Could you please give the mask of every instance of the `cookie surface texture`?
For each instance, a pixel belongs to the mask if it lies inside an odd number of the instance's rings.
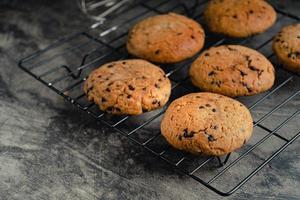
[[[204,14],[205,20],[209,28],[212,32],[222,34],[233,37],[237,37],[241,38],[264,32],[273,25],[276,20],[276,13],[272,6],[263,0],[211,0],[208,4],[205,10]]]
[[[284,27],[274,38],[273,43],[273,50],[279,60],[283,65],[288,70],[300,73],[300,24],[298,23],[299,24],[295,24]]]
[[[103,65],[91,73],[84,84],[84,91],[87,96],[89,101],[95,102],[101,110],[110,113],[120,115],[122,114],[137,115],[147,111],[153,110],[161,107],[165,105],[169,98],[171,90],[171,85],[170,81],[166,76],[163,70],[156,66],[144,60],[136,59],[125,60],[108,63]]]
[[[251,115],[247,108],[239,102],[226,96],[210,93],[193,93],[184,96],[172,102],[168,108],[163,118],[161,125],[161,130],[162,134],[171,145],[176,148],[182,150],[195,154],[202,154],[206,155],[219,156],[227,154],[241,147],[248,141],[252,134],[253,127]]]
[[[221,94],[232,97],[241,96],[247,96],[257,94],[265,91],[269,89],[273,86],[275,78],[275,71],[273,66],[270,61],[257,51],[243,46],[235,45],[221,45],[223,46],[213,47],[205,51],[193,62],[189,72],[193,84],[202,90]]]
[[[203,47],[205,35],[203,29],[199,23],[182,15],[171,13],[150,17],[136,24],[130,31],[128,36],[127,47],[128,52],[133,55],[153,62],[162,63],[175,63],[191,57],[197,53]]]

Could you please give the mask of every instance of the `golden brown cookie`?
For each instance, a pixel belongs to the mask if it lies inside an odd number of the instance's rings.
[[[296,72],[300,73],[300,24],[298,23],[299,24],[295,24],[284,27],[274,38],[273,43],[273,50],[277,56],[279,60],[283,65],[286,69]]]
[[[205,20],[209,28],[212,32],[218,33],[226,35],[233,37],[247,37],[256,34],[261,33],[265,31],[273,25],[276,20],[276,13],[274,9],[266,1],[262,0],[211,0],[208,5],[204,13]]]
[[[237,45],[221,45],[223,46],[213,47],[203,52],[192,64],[190,71],[190,76],[193,84],[203,90],[217,93],[232,97],[253,95],[267,90],[273,86],[275,77],[275,73],[274,68],[270,61],[257,51],[249,48]]]
[[[84,84],[84,90],[89,100],[98,104],[101,110],[114,114],[122,114],[137,115],[147,111],[159,108],[165,105],[170,95],[171,89],[171,85],[170,81],[166,76],[163,70],[156,66],[144,60],[136,59],[125,60],[108,63],[101,66],[90,74]]]
[[[162,134],[173,147],[190,152],[194,154],[201,154],[219,156],[227,154],[241,147],[248,141],[252,134],[253,128],[253,124],[250,112],[246,107],[239,102],[228,97],[212,93],[193,93],[184,96],[172,102],[168,108],[163,118],[161,125],[161,130]]]
[[[197,53],[203,47],[205,35],[201,26],[195,21],[179,14],[170,13],[151,17],[150,17],[136,24],[129,33],[127,44],[127,49],[129,53],[138,57],[146,59],[150,61],[161,63],[173,63],[181,61],[191,57]]]

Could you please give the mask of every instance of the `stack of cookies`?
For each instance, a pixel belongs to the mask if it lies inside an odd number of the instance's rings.
[[[270,61],[260,53],[247,47],[238,45],[223,45],[210,48],[204,51],[200,55],[192,64],[189,71],[192,83],[203,92],[189,94],[173,101],[168,108],[161,123],[161,133],[173,147],[196,154],[219,156],[227,154],[243,146],[250,138],[253,130],[251,114],[245,106],[231,97],[254,95],[266,91],[273,86],[275,79],[275,70]],[[84,84],[84,90],[89,100],[98,104],[100,109],[111,114],[124,115],[138,115],[164,106],[168,102],[171,92],[171,84],[163,69],[149,62],[160,63],[176,63],[195,56],[204,46],[205,34],[201,25],[195,21],[179,14],[171,13],[150,17],[139,22],[128,33],[127,48],[128,52],[139,59],[122,60],[104,64],[90,74]],[[228,36],[242,38],[261,33],[265,31],[273,25],[276,20],[276,12],[268,3],[262,0],[211,0],[208,4],[204,13],[206,24],[211,32]],[[283,28],[273,40],[273,50],[284,67],[295,72],[300,72],[300,24]]]

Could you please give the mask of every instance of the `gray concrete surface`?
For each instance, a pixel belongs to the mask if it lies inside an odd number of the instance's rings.
[[[78,9],[75,1],[32,1],[13,0],[0,2],[0,199],[6,200],[17,199],[126,199],[223,199],[195,181],[174,171],[169,166],[102,124],[93,120],[84,113],[65,102],[57,95],[18,68],[17,61],[36,50],[44,48],[62,36],[86,29],[91,23]],[[297,140],[238,191],[227,199],[300,199],[300,144]],[[224,179],[219,181],[217,187],[224,188],[239,177],[243,175],[256,166],[279,147],[283,142],[274,137],[255,151],[240,165],[232,170]],[[254,120],[257,120],[294,92],[298,90],[300,85],[299,77],[295,77],[287,85],[260,105],[251,110]],[[300,107],[300,98],[298,94],[292,101],[265,120],[262,124],[273,129],[293,112]],[[300,129],[299,116],[277,132],[288,138]],[[299,1],[286,0],[287,5],[294,13],[299,15],[300,9]],[[291,75],[277,68],[277,85]],[[252,141],[244,149],[248,149],[255,140],[267,133],[258,128]],[[259,96],[239,99],[250,106]],[[256,46],[260,38],[254,38],[247,43],[248,46]],[[270,50],[270,45],[260,50],[267,55]],[[212,173],[211,169],[207,169],[201,175]],[[271,31],[275,31],[283,24],[279,24]],[[233,159],[239,152],[233,155]]]

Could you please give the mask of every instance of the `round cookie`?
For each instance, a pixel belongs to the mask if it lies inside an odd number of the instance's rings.
[[[181,15],[172,13],[150,17],[136,24],[129,33],[127,44],[127,49],[129,53],[135,56],[146,59],[150,61],[161,63],[173,63],[181,61],[191,57],[197,53],[203,47],[205,35],[203,30],[200,24],[193,20]]]
[[[204,12],[204,16],[207,24],[209,28],[212,32],[218,33],[226,35],[233,37],[237,37],[241,38],[246,37],[263,32],[272,26],[276,20],[276,13],[272,6],[263,0],[211,0],[206,8]]]
[[[273,86],[275,78],[275,73],[273,65],[260,53],[252,49],[237,45],[221,45],[223,46],[213,47],[205,51],[193,62],[189,72],[193,84],[203,90],[217,93],[232,97],[253,95],[267,90]]]
[[[252,134],[253,128],[253,123],[251,115],[248,109],[238,101],[224,96],[212,93],[193,93],[184,96],[172,102],[168,108],[163,118],[161,125],[161,133],[172,146],[178,149],[190,152],[194,154],[201,154],[219,156],[227,154],[241,147],[248,141]]]
[[[286,69],[296,72],[300,73],[300,23],[292,25],[290,25],[283,28],[282,29],[274,38],[273,43],[273,50],[277,56],[279,60],[283,65]]]
[[[171,85],[170,81],[166,76],[163,70],[156,66],[144,60],[136,59],[125,60],[108,63],[101,66],[90,74],[84,84],[84,90],[89,100],[98,104],[101,110],[114,114],[122,114],[137,115],[147,111],[159,108],[165,105],[169,98],[171,91]]]

